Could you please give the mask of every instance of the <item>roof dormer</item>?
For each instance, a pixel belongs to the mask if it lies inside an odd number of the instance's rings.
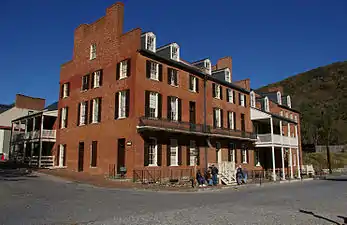
[[[279,91],[277,91],[277,103],[280,105],[282,105],[282,99],[281,92]]]
[[[141,35],[141,48],[147,50],[154,52],[156,52],[156,35],[152,32],[146,32]]]
[[[229,68],[223,68],[223,69],[212,71],[212,76],[217,78],[217,79],[225,81],[229,83],[231,83],[231,73]]]
[[[212,65],[210,59],[202,59],[204,60],[200,60],[192,63],[192,65],[193,65],[200,68],[201,69],[203,69],[207,74],[211,75],[212,73]]]
[[[266,97],[264,97],[263,102],[263,107],[262,107],[264,111],[269,112],[270,111],[269,106],[269,99],[266,95]]]
[[[291,102],[291,98],[288,94],[287,99],[287,105],[290,109],[292,107]]]
[[[159,55],[160,55],[166,58],[168,58],[176,61],[180,61],[180,48],[178,44],[176,43],[170,43],[170,44],[163,46],[157,49],[158,56]]]

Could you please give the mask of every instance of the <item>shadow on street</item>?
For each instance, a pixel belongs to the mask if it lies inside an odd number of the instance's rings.
[[[299,212],[302,213],[308,214],[313,216],[314,217],[325,220],[333,224],[341,225],[341,223],[335,221],[330,219],[314,213],[310,211],[302,210],[300,208]],[[346,217],[338,216],[337,217],[344,219],[344,224],[346,224]]]
[[[0,163],[0,181],[18,181],[25,180],[29,178],[37,177],[37,176],[32,174],[33,170],[26,165],[22,164],[17,164],[9,162],[3,162],[5,163]]]

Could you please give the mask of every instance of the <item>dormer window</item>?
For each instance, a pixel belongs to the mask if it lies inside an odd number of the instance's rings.
[[[264,100],[264,110],[267,112],[269,112],[269,101],[268,97],[265,97]]]
[[[92,45],[91,43],[90,50],[90,60],[92,60],[96,58],[96,45],[94,42]]]
[[[281,93],[279,90],[277,93],[277,103],[280,105],[282,105],[282,98]]]
[[[146,33],[141,36],[142,48],[153,52],[156,52],[156,38],[155,34],[151,32],[148,32]]]
[[[255,93],[253,91],[250,93],[251,103],[251,107],[254,107],[255,109],[256,105]]]
[[[171,48],[171,59],[176,60],[174,61],[179,61],[180,57],[179,56],[179,46],[176,44],[172,44],[170,48]]]
[[[205,60],[204,64],[206,65],[204,65],[206,70],[209,75],[211,75],[212,71],[211,64],[210,60],[206,59],[208,60]]]
[[[291,98],[288,94],[287,99],[287,105],[290,109],[291,107]]]
[[[230,84],[231,82],[231,76],[230,71],[231,70],[227,69],[225,71],[225,81],[229,82]]]

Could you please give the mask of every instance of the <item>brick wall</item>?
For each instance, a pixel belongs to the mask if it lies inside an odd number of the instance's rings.
[[[30,109],[36,110],[40,110],[44,109],[45,105],[45,99],[40,98],[36,98],[19,94],[16,95],[15,105],[17,108]]]

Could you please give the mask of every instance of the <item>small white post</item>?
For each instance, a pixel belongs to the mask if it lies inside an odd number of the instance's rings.
[[[292,154],[292,150],[293,149],[289,148],[290,154],[290,161],[289,159],[290,165],[290,175],[292,180],[294,178],[293,173],[293,166],[292,162],[293,164]]]
[[[41,118],[41,122],[40,133],[40,137],[39,141],[40,145],[39,150],[38,165],[39,168],[41,168],[41,164],[42,150],[42,145],[43,145],[42,141],[42,137],[43,129],[44,117],[42,113]]]
[[[273,165],[273,180],[276,181],[276,173],[275,168],[276,170],[275,165],[275,150],[273,145],[272,148],[272,159],[273,163],[272,161]]]
[[[287,179],[285,177],[285,172],[284,157],[284,149],[285,148],[281,147],[281,151],[282,163],[282,180],[283,180]]]

